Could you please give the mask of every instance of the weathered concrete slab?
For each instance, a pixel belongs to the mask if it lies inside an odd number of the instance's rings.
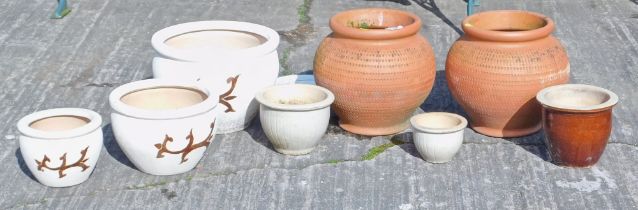
[[[341,10],[364,7],[392,7],[414,12],[424,20],[422,34],[429,38],[436,53],[438,71],[434,91],[418,111],[445,111],[463,113],[448,91],[443,70],[447,50],[459,35],[458,26],[465,14],[465,4],[462,0],[446,1],[412,0],[406,5],[390,1],[339,0],[335,1],[304,0],[232,1],[174,1],[162,0],[106,1],[71,0],[73,12],[62,20],[49,20],[56,1],[37,0],[28,2],[16,1],[0,1],[0,51],[0,116],[0,197],[0,209],[20,208],[35,209],[49,208],[66,209],[158,208],[257,209],[614,209],[638,209],[638,140],[633,137],[637,130],[638,41],[638,5],[637,1],[606,0],[568,1],[512,1],[482,0],[478,11],[494,9],[525,9],[543,13],[553,18],[557,25],[556,35],[567,48],[571,61],[573,82],[603,86],[617,92],[621,100],[614,113],[614,129],[609,146],[597,166],[589,169],[561,168],[550,163],[540,134],[506,140],[482,136],[467,128],[463,147],[455,160],[447,164],[429,164],[420,158],[407,134],[369,138],[346,133],[333,124],[316,151],[307,156],[287,157],[274,152],[256,120],[246,131],[216,137],[206,156],[192,172],[174,176],[151,176],[135,170],[114,141],[109,123],[107,95],[116,85],[151,77],[151,59],[154,54],[149,42],[151,34],[166,26],[195,20],[224,19],[254,22],[272,27],[283,35],[280,48],[281,75],[311,70],[315,50],[322,38],[330,32],[327,23],[330,16]],[[35,110],[69,106],[94,109],[104,116],[105,146],[95,171],[87,182],[74,187],[58,189],[45,187],[34,181],[19,155],[15,122],[21,117]],[[390,147],[383,152],[369,152],[382,147]]]

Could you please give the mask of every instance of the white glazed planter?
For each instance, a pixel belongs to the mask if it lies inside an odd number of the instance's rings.
[[[155,33],[152,38],[152,45],[159,55],[153,59],[153,74],[155,78],[164,78],[191,81],[203,81],[210,84],[224,84],[219,100],[224,109],[218,124],[220,133],[228,133],[242,130],[248,126],[257,113],[258,104],[254,99],[255,94],[260,90],[274,84],[279,70],[279,63],[276,49],[279,43],[279,36],[276,31],[264,26],[245,22],[225,21],[202,21],[179,24],[165,28]]]
[[[65,187],[79,184],[87,180],[94,169],[100,154],[103,143],[103,138],[101,126],[103,120],[99,114],[90,110],[75,108],[61,108],[39,111],[28,115],[19,120],[17,127],[21,134],[19,141],[21,154],[27,166],[36,179],[42,184],[53,187]]]
[[[155,175],[172,175],[186,172],[194,168],[203,156],[206,150],[216,134],[216,118],[219,106],[217,106],[218,102],[217,91],[212,91],[208,87],[195,83],[178,82],[170,80],[150,79],[128,83],[117,88],[111,92],[109,99],[112,110],[111,119],[113,131],[118,144],[129,159],[140,171]]]
[[[433,112],[429,113],[425,113],[413,116],[410,121],[413,131],[413,135],[414,143],[418,151],[426,161],[434,163],[444,163],[450,161],[456,154],[459,150],[463,142],[464,130],[468,123],[465,118],[457,114],[441,112]]]
[[[263,131],[271,142],[275,150],[283,154],[292,155],[301,155],[310,153],[315,147],[326,131],[328,126],[330,115],[330,106],[334,100],[334,95],[328,90],[322,87],[312,85],[295,84],[291,85],[282,85],[269,87],[260,92],[256,95],[256,99],[261,103],[260,110],[260,119]]]

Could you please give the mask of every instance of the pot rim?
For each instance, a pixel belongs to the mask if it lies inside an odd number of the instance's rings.
[[[102,117],[94,111],[81,108],[57,108],[53,109],[50,109],[38,111],[27,115],[23,117],[18,121],[17,126],[18,130],[21,134],[38,140],[65,139],[77,137],[86,135],[100,128],[102,124]],[[56,116],[71,116],[82,117],[88,119],[88,123],[79,127],[67,130],[59,131],[48,131],[38,130],[29,126],[35,121]]]
[[[276,50],[281,38],[278,33],[272,29],[262,25],[247,22],[231,21],[214,20],[212,21],[197,21],[178,24],[161,29],[153,34],[151,40],[151,44],[155,51],[164,56],[172,59],[192,62],[209,60],[216,57],[224,57],[241,56],[242,58],[249,57],[257,57],[267,54]],[[220,30],[252,33],[263,37],[267,40],[260,45],[243,49],[217,51],[213,51],[205,54],[199,53],[195,51],[182,50],[173,48],[165,44],[166,40],[183,34],[209,30]]]
[[[467,127],[468,123],[467,119],[457,114],[446,112],[426,112],[428,113],[423,113],[415,115],[410,118],[410,123],[413,128],[418,131],[427,133],[440,134],[452,133],[463,130]],[[435,115],[443,116],[456,119],[460,121],[459,124],[449,128],[433,128],[424,126],[418,123],[417,120]]]
[[[179,119],[198,115],[209,111],[218,107],[219,98],[217,94],[212,93],[210,89],[198,82],[191,82],[162,79],[148,79],[131,82],[120,86],[112,91],[109,96],[109,102],[113,111],[130,117],[141,119],[158,120]],[[199,103],[185,107],[168,110],[152,110],[139,108],[123,103],[120,98],[129,93],[147,89],[153,89],[155,88],[179,88],[194,89],[203,93],[206,94],[207,98]]]
[[[536,40],[550,35],[555,30],[555,24],[552,19],[539,13],[522,10],[496,10],[492,11],[481,12],[467,17],[462,21],[462,29],[468,36],[490,41],[514,42],[518,42]],[[482,17],[490,15],[497,15],[499,14],[509,14],[530,15],[545,21],[545,25],[536,29],[521,31],[498,31],[480,28],[475,26],[473,23]]]
[[[619,100],[618,96],[613,92],[604,88],[599,87],[591,85],[583,84],[564,84],[560,85],[552,86],[542,89],[536,96],[537,101],[545,108],[548,108],[556,110],[571,112],[595,112],[604,110],[609,109],[616,105]],[[553,103],[547,98],[547,94],[551,92],[561,90],[565,90],[564,89],[581,90],[593,92],[603,93],[610,97],[604,102],[599,104],[587,106],[566,106]]]
[[[373,40],[396,39],[410,36],[418,33],[421,28],[421,19],[416,15],[407,11],[383,8],[363,8],[361,9],[356,9],[340,12],[330,18],[329,25],[332,31],[337,34],[356,39]],[[347,26],[347,23],[343,24],[342,19],[348,16],[369,13],[376,13],[374,12],[387,13],[392,13],[389,15],[406,16],[414,20],[413,22],[407,25],[403,26],[403,28],[399,30],[387,30],[383,29],[363,30]]]
[[[334,94],[329,90],[323,87],[318,86],[314,85],[302,84],[288,84],[286,85],[276,85],[268,87],[260,91],[256,94],[255,98],[260,104],[268,107],[273,109],[287,111],[309,111],[321,109],[328,107],[334,102],[335,98]],[[277,90],[278,89],[294,89],[296,88],[309,88],[317,90],[323,92],[327,96],[322,100],[317,102],[305,104],[284,104],[274,103],[266,99],[264,95],[268,92]]]

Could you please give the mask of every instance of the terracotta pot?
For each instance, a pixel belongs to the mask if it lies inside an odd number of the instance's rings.
[[[546,138],[546,144],[553,160],[556,164],[560,165],[576,167],[586,167],[594,165],[600,158],[607,144],[611,132],[612,124],[612,108],[618,101],[618,96],[609,90],[589,85],[571,84],[548,87],[537,94],[537,99],[543,106],[542,116],[543,126]]]
[[[491,11],[476,14],[468,17],[464,20],[462,26],[465,34],[454,43],[448,54],[446,65],[446,78],[452,95],[469,115],[471,127],[476,131],[483,134],[496,137],[514,137],[527,135],[536,132],[541,128],[540,119],[540,107],[534,98],[537,92],[546,87],[568,82],[569,78],[570,67],[565,50],[558,40],[551,34],[554,29],[554,21],[540,14],[524,11]]]
[[[435,76],[435,61],[432,48],[426,39],[419,34],[421,26],[421,20],[413,14],[397,10],[373,8],[353,10],[342,12],[332,17],[330,21],[330,26],[333,32],[324,39],[317,51],[314,64],[315,75],[317,84],[327,88],[335,94],[336,98],[333,108],[340,119],[339,123],[342,128],[353,133],[368,135],[385,135],[400,132],[409,126],[408,119],[417,107],[424,101],[431,91]]]
[[[153,60],[153,74],[155,78],[177,80],[183,80],[191,82],[203,81],[214,86],[220,85],[224,86],[219,93],[219,103],[225,108],[223,113],[219,116],[218,129],[221,134],[234,132],[242,130],[248,126],[256,115],[259,105],[254,99],[255,94],[260,90],[274,84],[279,71],[279,64],[277,52],[277,47],[279,43],[279,35],[273,29],[253,23],[230,21],[199,21],[180,24],[164,28],[153,35],[151,41],[153,47],[158,54]]]

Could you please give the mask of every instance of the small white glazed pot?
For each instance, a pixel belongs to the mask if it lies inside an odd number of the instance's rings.
[[[292,155],[301,155],[310,153],[315,147],[326,131],[328,126],[330,115],[330,106],[335,99],[334,94],[325,88],[313,85],[297,84],[280,85],[267,88],[257,94],[256,99],[261,103],[260,110],[260,119],[263,131],[271,142],[275,150],[283,154]]]
[[[210,90],[208,86],[204,86],[197,83],[188,83],[169,80],[149,79],[125,84],[113,90],[110,95],[109,100],[112,110],[111,119],[113,131],[118,144],[129,159],[140,171],[155,175],[172,175],[186,172],[194,168],[203,156],[206,150],[216,134],[216,120],[218,104],[217,91]]]
[[[189,81],[204,81],[205,83],[224,84],[219,100],[224,109],[220,117],[218,125],[220,134],[242,130],[247,127],[256,115],[258,104],[254,99],[255,94],[260,90],[274,84],[279,70],[279,63],[276,49],[279,43],[279,36],[276,31],[264,26],[246,22],[224,21],[201,21],[179,24],[165,28],[155,33],[152,37],[152,46],[159,55],[153,59],[153,74],[155,78],[162,78],[177,79]]]
[[[21,153],[25,163],[36,179],[44,185],[52,187],[65,187],[79,184],[87,180],[94,169],[100,154],[103,143],[103,136],[101,127],[102,119],[99,114],[91,110],[76,108],[60,108],[40,111],[27,115],[18,121],[17,126],[21,135],[19,139]]]
[[[459,150],[462,144],[464,135],[464,129],[468,123],[465,118],[457,114],[442,112],[431,112],[429,113],[424,113],[413,116],[410,121],[413,131],[413,135],[414,143],[418,151],[426,161],[434,163],[444,163],[450,161],[456,154]]]

